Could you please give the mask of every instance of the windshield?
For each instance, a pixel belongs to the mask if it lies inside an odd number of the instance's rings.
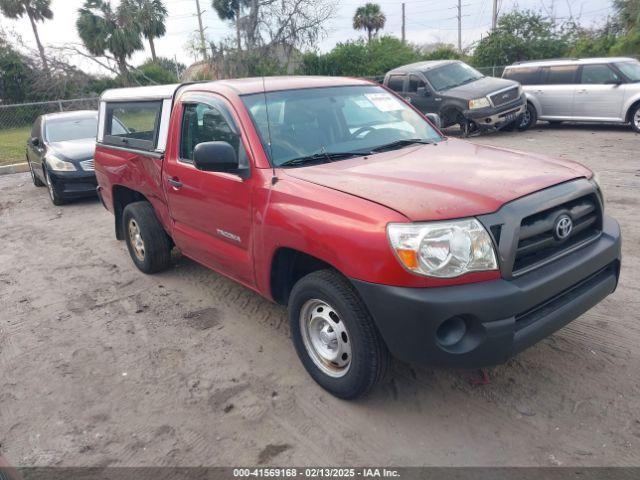
[[[331,161],[343,158],[332,154],[366,154],[378,148],[400,141],[431,142],[440,141],[441,137],[421,115],[381,87],[372,85],[306,89],[272,92],[248,95],[241,97],[251,115],[262,140],[266,152],[275,166],[316,155],[315,161]],[[399,143],[398,148],[406,145]]]
[[[470,66],[463,63],[453,63],[444,66],[423,72],[435,90],[440,91],[446,90],[466,84],[480,79],[484,77],[482,74]]]
[[[626,77],[628,77],[631,82],[640,82],[640,62],[628,61],[630,62],[623,62],[615,64]]]
[[[46,121],[46,137],[47,141],[52,143],[73,140],[95,138],[97,133],[97,117],[88,117],[86,118],[54,119]]]

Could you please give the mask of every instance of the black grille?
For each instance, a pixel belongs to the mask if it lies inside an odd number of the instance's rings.
[[[602,225],[602,214],[599,202],[595,195],[588,195],[530,216],[523,219],[521,223],[519,239],[513,269],[514,274],[573,248],[580,244],[597,236],[601,233]],[[564,215],[569,216],[574,224],[572,230],[567,238],[561,240],[555,232],[556,222]]]
[[[497,93],[490,96],[492,102],[494,106],[498,107],[512,102],[518,99],[519,96],[518,93],[519,90],[518,87],[514,87],[514,88]]]

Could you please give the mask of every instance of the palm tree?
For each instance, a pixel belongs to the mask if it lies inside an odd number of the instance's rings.
[[[356,11],[353,18],[353,28],[357,30],[367,30],[368,42],[370,43],[374,35],[377,35],[378,31],[385,27],[386,20],[386,16],[381,10],[380,5],[373,3],[368,3],[363,6],[359,7]]]
[[[122,1],[114,11],[109,0],[86,0],[84,5],[79,11],[79,15],[76,24],[79,35],[85,46],[92,55],[103,56],[109,51],[117,63],[119,71],[126,83],[129,81],[129,73],[126,60],[135,52],[143,49],[141,26],[137,19],[136,10],[132,8],[130,2]]]
[[[26,14],[30,21],[42,63],[43,68],[48,75],[49,73],[49,68],[43,45],[41,43],[37,27],[37,22],[44,22],[44,20],[53,18],[53,13],[50,7],[51,0],[0,0],[0,10],[4,16],[14,19],[23,17]]]
[[[239,52],[241,49],[241,41],[240,18],[243,7],[247,5],[249,0],[212,0],[212,6],[221,20],[231,21],[235,23],[237,47]]]
[[[166,28],[165,23],[168,13],[166,8],[162,0],[122,0],[130,5],[126,8],[130,8],[138,13],[136,16],[143,35],[149,42],[153,62],[157,62],[157,57],[155,48],[154,39],[162,37],[166,34]]]

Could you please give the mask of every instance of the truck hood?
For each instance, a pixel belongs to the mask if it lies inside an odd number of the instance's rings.
[[[581,177],[591,178],[592,173],[588,169],[576,163],[523,152],[473,144],[465,141],[449,139],[436,144],[412,146],[398,150],[325,164],[280,170],[286,175],[353,195],[383,205],[400,213],[413,221],[460,218],[492,213],[508,202],[551,186]]]
[[[480,98],[501,90],[511,87],[517,87],[519,84],[511,80],[492,77],[484,77],[476,81],[441,92],[444,95],[469,100]]]
[[[77,161],[87,160],[94,157],[95,147],[95,138],[89,138],[87,139],[71,140],[67,141],[55,142],[50,143],[49,146],[53,154],[64,160]]]

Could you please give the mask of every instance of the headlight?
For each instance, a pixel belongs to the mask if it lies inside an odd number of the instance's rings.
[[[389,224],[387,229],[389,240],[394,251],[401,264],[408,270],[419,275],[441,278],[452,278],[471,272],[493,270],[497,270],[497,260],[492,241],[490,236],[477,219],[464,219],[462,220],[409,224]]]
[[[477,109],[490,107],[490,103],[488,99],[489,98],[484,97],[482,98],[471,100],[469,102],[469,109],[474,110],[472,109]]]
[[[519,85],[518,88],[518,97],[521,97],[523,94],[524,93],[522,85]]]
[[[60,159],[53,155],[46,156],[46,163],[48,168],[55,171],[76,171],[76,168],[74,164]]]

